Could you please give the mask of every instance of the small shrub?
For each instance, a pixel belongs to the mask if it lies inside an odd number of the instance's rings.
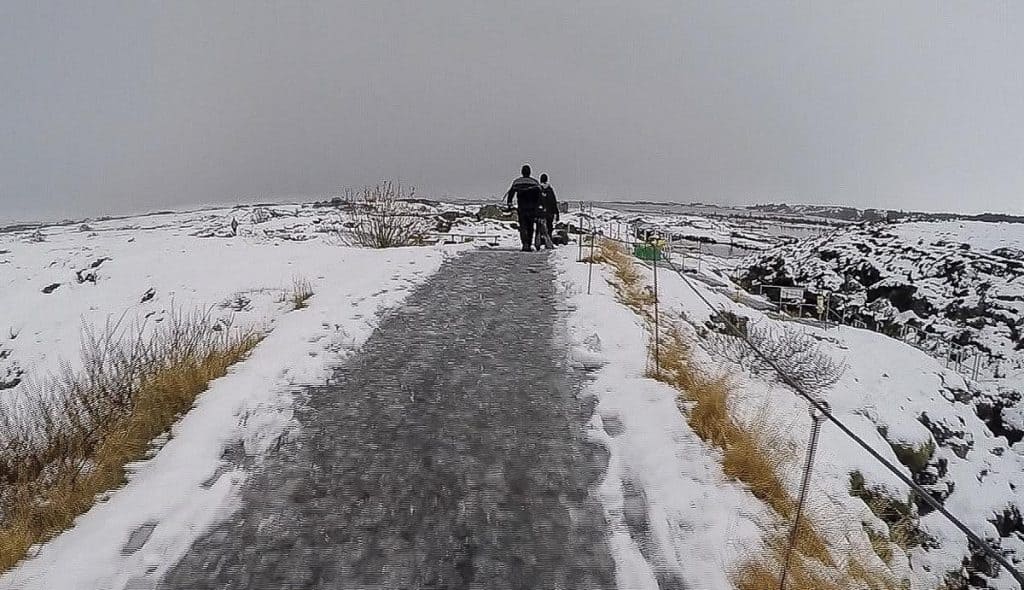
[[[716,311],[709,319],[706,323],[707,328],[720,334],[729,335],[734,335],[734,330],[740,335],[744,337],[748,336],[748,326],[750,322],[750,318],[738,315],[731,311]]]
[[[813,395],[826,391],[837,383],[847,369],[845,363],[838,362],[822,349],[819,342],[805,332],[782,326],[775,327],[761,323],[744,323],[747,340],[768,359],[770,363],[754,352],[750,345],[741,338],[714,331],[708,332],[706,338],[708,349],[711,354],[727,360],[758,374],[778,377],[772,363],[794,383],[806,392]]]
[[[244,293],[240,292],[234,294],[220,303],[220,307],[223,309],[229,309],[238,312],[251,310],[251,299]]]
[[[413,189],[404,190],[400,184],[392,181],[385,181],[373,187],[365,187],[357,206],[358,212],[350,230],[351,239],[358,245],[371,248],[382,248],[401,247],[422,244],[429,225],[428,221],[411,211],[406,205],[405,201],[414,197]]]
[[[293,280],[293,286],[289,298],[294,310],[304,309],[308,306],[307,302],[314,294],[312,287],[308,280],[297,278]]]

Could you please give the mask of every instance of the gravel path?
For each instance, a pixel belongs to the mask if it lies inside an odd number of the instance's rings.
[[[385,319],[361,351],[340,367],[330,385],[311,391],[297,417],[302,427],[256,471],[244,491],[241,511],[198,542],[164,579],[160,588],[183,590],[217,589],[597,589],[614,587],[614,569],[605,540],[607,531],[600,504],[589,494],[607,466],[603,450],[586,442],[582,428],[591,412],[577,396],[581,378],[565,364],[566,351],[555,337],[558,302],[547,254],[476,250],[449,261],[398,310]]]

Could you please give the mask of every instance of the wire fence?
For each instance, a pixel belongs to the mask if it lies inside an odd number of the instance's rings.
[[[827,292],[818,295],[815,303],[806,303],[807,288],[800,286],[757,284],[757,295],[765,299],[766,303],[774,304],[777,311],[797,320],[812,319],[831,325],[849,325],[857,328],[871,330],[900,340],[943,362],[944,366],[974,380],[994,379],[1002,377],[1010,367],[1007,360],[973,346],[955,344],[948,335],[927,331],[923,328],[907,324],[891,324],[878,320],[867,321],[850,313],[849,306],[844,306],[841,312],[832,306],[832,294]],[[786,293],[792,293],[787,299]]]
[[[811,485],[811,481],[822,424],[829,421],[843,434],[907,486],[919,500],[941,514],[988,557],[997,563],[1024,589],[1024,575],[987,541],[973,531],[959,518],[946,509],[943,504],[834,415],[826,402],[808,392],[750,339],[747,334],[732,322],[728,313],[711,302],[694,281],[663,249],[669,243],[651,235],[640,236],[634,227],[616,221],[600,223],[594,216],[592,204],[581,203],[579,211],[580,224],[578,228],[579,261],[589,263],[587,294],[592,292],[594,249],[598,237],[623,244],[633,254],[650,263],[654,280],[654,369],[660,373],[660,363],[659,264],[679,277],[716,318],[720,318],[732,336],[740,339],[758,359],[772,369],[784,383],[806,402],[812,422],[805,463],[803,467],[798,500],[787,549],[780,576],[779,590],[785,590],[792,557],[797,541],[799,527]],[[963,366],[964,359],[958,356],[947,360],[947,366],[952,360],[958,368]],[[970,369],[977,376],[980,362],[975,356]],[[850,322],[853,326],[866,327],[863,321],[855,319]],[[583,253],[585,240],[591,254],[584,260]]]

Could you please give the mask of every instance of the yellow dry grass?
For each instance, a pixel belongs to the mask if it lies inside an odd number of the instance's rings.
[[[686,409],[687,422],[697,435],[722,451],[722,465],[726,475],[744,483],[756,497],[768,504],[782,519],[791,520],[795,514],[796,502],[784,486],[781,474],[790,462],[790,452],[766,416],[747,423],[739,423],[730,412],[730,400],[735,388],[727,375],[709,376],[698,368],[692,358],[690,347],[681,331],[675,327],[670,327],[662,339],[659,356],[661,368],[650,376],[668,384],[680,392],[680,401]],[[826,565],[834,566],[827,544],[816,531],[811,518],[805,515],[798,532],[796,546],[797,551]]]
[[[596,263],[606,263],[612,267],[616,279],[612,284],[620,301],[647,319],[653,319],[654,292],[644,284],[643,275],[637,270],[630,255],[618,244],[609,240],[599,240],[592,259]],[[584,261],[590,261],[589,257]]]
[[[849,561],[846,570],[846,578],[861,582],[866,589],[870,590],[903,590],[904,585],[894,579],[890,573],[872,569],[863,563],[858,556]]]
[[[721,451],[723,470],[726,475],[743,483],[785,521],[790,521],[795,517],[796,501],[784,487],[782,473],[791,465],[792,457],[784,435],[765,416],[746,422],[737,421],[730,410],[730,401],[736,390],[729,375],[711,375],[702,370],[693,359],[691,345],[679,326],[664,321],[659,334],[658,367],[650,369],[648,376],[668,384],[679,392],[680,405],[689,425],[698,436]],[[787,580],[789,590],[844,590],[848,588],[866,588],[872,590],[898,590],[887,573],[870,571],[860,560],[847,557],[845,570],[839,568],[828,544],[814,524],[819,515],[805,513],[796,535],[795,550]],[[593,260],[611,265],[615,277],[612,284],[620,301],[647,320],[652,331],[654,293],[644,285],[643,277],[636,267],[632,257],[614,242],[603,240]],[[763,590],[778,587],[780,570],[789,542],[789,534],[773,534],[766,542],[767,554],[747,560],[736,568],[732,580],[739,590]]]
[[[857,555],[847,560],[846,568],[826,567],[818,560],[810,559],[798,552],[792,556],[786,580],[786,590],[903,590],[903,586],[887,572],[874,570],[864,564]],[[738,590],[773,590],[779,588],[781,567],[785,560],[788,538],[784,535],[779,535],[767,542],[769,553],[743,562],[734,572],[733,581]]]
[[[741,565],[734,576],[733,580],[737,590],[775,590],[780,586],[779,574],[776,568],[784,556],[778,556],[772,560],[765,559],[748,561]],[[786,584],[787,590],[849,590],[856,586],[844,586],[827,579],[809,568],[807,562],[796,555],[792,560]]]
[[[226,374],[228,367],[244,358],[263,337],[258,332],[247,332],[235,336],[218,339],[218,345],[206,348],[201,355],[177,357],[174,362],[145,371],[126,412],[109,412],[110,419],[96,424],[92,431],[48,432],[48,444],[32,459],[46,469],[25,467],[20,473],[6,474],[5,478],[14,488],[8,490],[0,527],[0,572],[10,568],[23,558],[32,545],[46,541],[73,524],[74,519],[89,509],[100,493],[116,488],[125,482],[125,465],[145,456],[153,440],[167,431],[181,414],[187,411],[211,381]]]

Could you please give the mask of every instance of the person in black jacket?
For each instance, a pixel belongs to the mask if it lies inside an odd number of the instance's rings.
[[[546,247],[553,249],[554,245],[551,240],[551,236],[554,229],[554,223],[559,220],[559,211],[555,193],[552,187],[548,183],[548,175],[544,172],[540,177],[541,194],[540,201],[540,210],[542,211],[544,230],[544,235]]]
[[[517,198],[519,231],[522,244],[522,251],[532,251],[532,245],[535,221],[538,215],[541,192],[541,185],[531,177],[531,167],[526,163],[521,170],[522,176],[514,181],[506,194],[507,204],[511,208],[513,197]]]

